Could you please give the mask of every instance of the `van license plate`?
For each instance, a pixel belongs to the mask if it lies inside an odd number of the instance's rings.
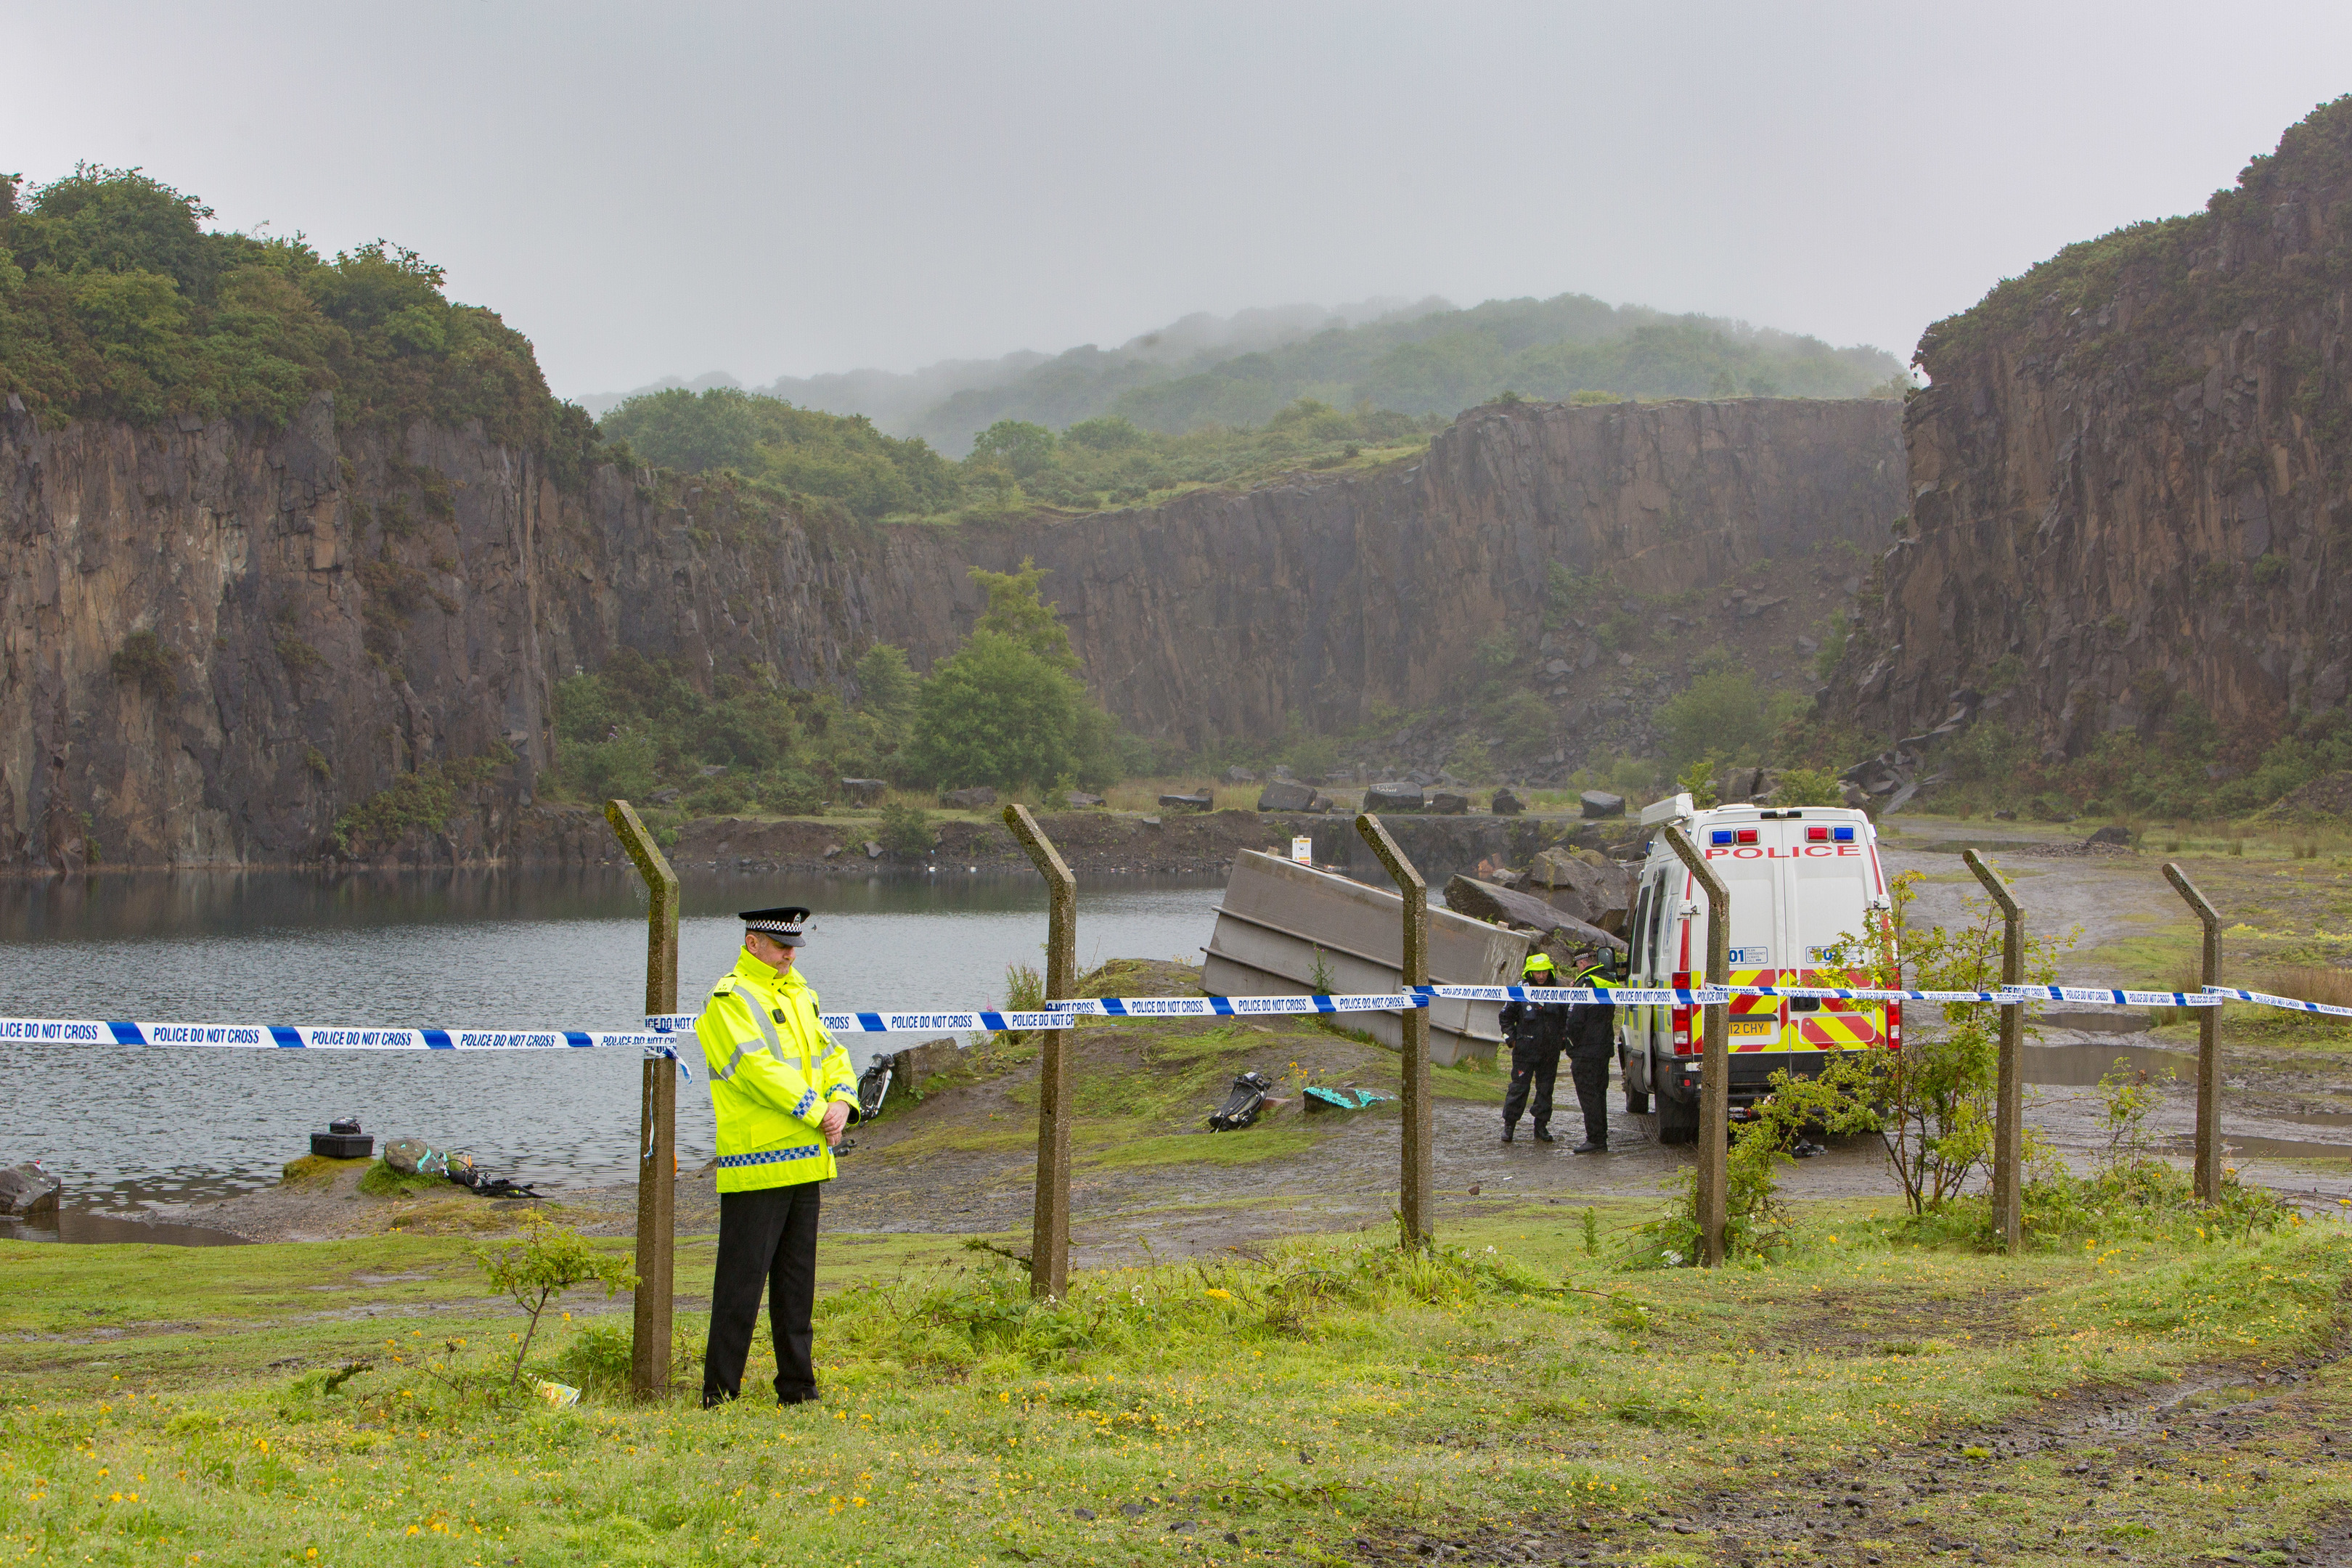
[[[1744,1022],[1733,1021],[1729,1023],[1729,1034],[1731,1037],[1767,1037],[1776,1036],[1780,1028],[1778,1021]]]

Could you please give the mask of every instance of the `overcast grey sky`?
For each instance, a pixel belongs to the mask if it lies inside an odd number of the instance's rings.
[[[1922,327],[2064,244],[2137,218],[2189,211],[2318,102],[2352,88],[2352,4],[1596,5],[636,5],[6,4],[0,5],[0,168],[52,179],[80,160],[133,165],[209,201],[226,226],[304,231],[327,252],[382,235],[445,265],[453,298],[494,307],[534,341],[553,387],[568,396],[719,369],[747,379],[1118,341],[1192,310],[1441,292],[1458,302],[1574,290],[1910,351]]]

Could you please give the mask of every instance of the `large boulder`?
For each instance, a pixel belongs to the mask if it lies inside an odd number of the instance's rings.
[[[1424,800],[1422,785],[1406,782],[1374,783],[1368,786],[1364,799],[1364,810],[1369,813],[1420,812],[1423,807]]]
[[[919,1092],[925,1082],[953,1071],[960,1065],[963,1048],[957,1039],[950,1037],[932,1040],[891,1054],[894,1096]]]
[[[1614,935],[1556,908],[1544,900],[1456,874],[1447,881],[1443,898],[1447,908],[1475,919],[1528,929],[1547,937],[1557,933],[1572,949],[1625,951],[1625,943]]]
[[[1173,810],[1211,811],[1214,805],[1213,791],[1203,790],[1196,794],[1163,794],[1158,797],[1158,804],[1165,809]]]
[[[1258,775],[1249,769],[1236,765],[1226,768],[1222,775],[1222,782],[1230,785],[1258,782]]]
[[[1292,781],[1276,781],[1266,784],[1262,791],[1256,808],[1259,812],[1301,812],[1312,809],[1318,793],[1307,784]]]
[[[1633,879],[1623,868],[1591,849],[1551,848],[1539,853],[1529,865],[1527,891],[1541,890],[1548,903],[1578,920],[1606,930],[1622,930],[1631,907],[1634,888]]]
[[[983,785],[943,791],[940,796],[942,805],[957,809],[984,809],[997,804],[997,792],[992,787]]]
[[[0,1215],[25,1217],[57,1212],[61,1184],[35,1164],[25,1163],[0,1170]]]
[[[1526,808],[1525,804],[1512,790],[1507,786],[1498,788],[1494,792],[1490,809],[1496,816],[1513,816],[1522,814]]]
[[[1064,794],[1064,802],[1066,808],[1072,810],[1088,809],[1102,806],[1105,803],[1105,796],[1069,790]]]
[[[1468,813],[1470,803],[1468,796],[1460,793],[1449,791],[1440,791],[1429,798],[1426,808],[1431,812],[1439,815],[1463,815]]]
[[[1583,792],[1580,796],[1581,812],[1584,818],[1592,819],[1621,817],[1625,814],[1626,802],[1623,796],[1602,791],[1593,790]]]
[[[2084,848],[2109,847],[2129,848],[2132,843],[2132,835],[2127,827],[2112,825],[2095,830],[2084,842]]]
[[[851,805],[868,806],[877,804],[889,786],[885,780],[876,779],[842,777],[837,782],[844,800]]]

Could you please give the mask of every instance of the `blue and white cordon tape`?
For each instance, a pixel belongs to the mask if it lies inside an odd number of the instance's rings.
[[[1391,994],[1108,998],[1048,1002],[1045,1010],[860,1011],[821,1013],[819,1022],[833,1034],[993,1032],[1068,1028],[1081,1016],[1152,1018],[1329,1015],[1427,1007],[1437,1000],[1636,1005],[1706,1005],[1742,996],[1873,1002],[1992,1003],[2006,1006],[2045,1001],[2121,1006],[2212,1007],[2231,1001],[2331,1016],[2352,1017],[2352,1008],[2238,988],[2211,986],[2194,992],[2054,985],[2003,985],[1994,990],[1945,991],[1747,985],[1685,988],[1489,986],[1433,984]],[[692,1031],[698,1014],[646,1015],[644,1030],[370,1027],[0,1017],[0,1043],[382,1050],[494,1050],[634,1047],[685,1064],[677,1052],[677,1035]]]
[[[678,1061],[673,1040],[658,1033],[634,1031],[289,1026],[250,1023],[215,1024],[132,1021],[0,1018],[0,1043],[16,1042],[162,1047],[211,1047],[277,1049],[398,1050],[494,1050],[639,1047],[648,1053]],[[681,1060],[680,1072],[691,1076]]]

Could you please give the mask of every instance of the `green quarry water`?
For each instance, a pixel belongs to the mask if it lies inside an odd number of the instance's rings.
[[[0,1016],[359,1026],[636,1027],[644,996],[644,892],[632,875],[604,874],[244,874],[116,875],[0,885]],[[65,1207],[96,1216],[265,1186],[336,1114],[355,1114],[379,1142],[401,1134],[472,1152],[497,1171],[560,1188],[629,1179],[638,1126],[638,1056],[624,1049],[500,1052],[352,1051],[0,1044],[0,1164],[38,1159],[65,1183]],[[746,874],[687,879],[680,928],[682,1009],[730,964],[741,933],[732,910],[794,900],[819,912],[802,964],[830,1010],[996,1005],[1008,963],[1042,964],[1047,895],[1034,875],[789,880]],[[1079,891],[1079,959],[1181,957],[1198,963],[1223,882],[1122,878]],[[708,1091],[698,1059],[693,1085],[680,1084],[678,1155],[689,1166],[712,1152]],[[855,1035],[844,1040],[858,1066],[918,1037]]]

